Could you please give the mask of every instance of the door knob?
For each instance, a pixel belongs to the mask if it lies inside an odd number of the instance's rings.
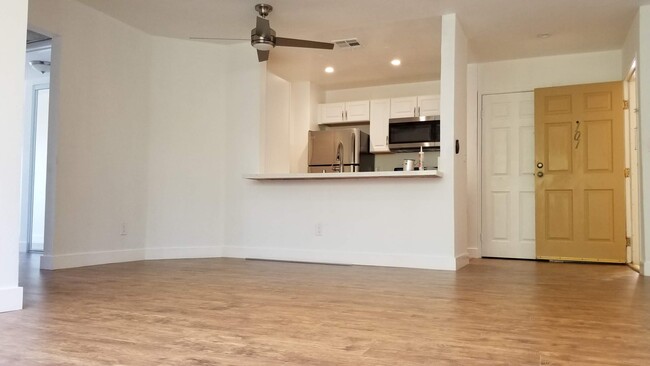
[[[537,172],[537,176],[539,177],[543,177],[544,173],[542,171],[538,171],[540,172]]]
[[[542,162],[538,162],[536,166],[538,167],[536,168],[540,168],[540,169],[544,167],[542,166],[544,166]]]

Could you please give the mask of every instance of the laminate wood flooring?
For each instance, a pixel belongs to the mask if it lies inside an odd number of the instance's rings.
[[[27,257],[20,278],[25,290],[25,310],[0,314],[0,365],[403,365],[650,365],[650,286],[647,280],[625,266],[479,259],[457,272],[357,266],[343,266],[221,259],[204,259],[133,262],[54,271],[30,270]]]

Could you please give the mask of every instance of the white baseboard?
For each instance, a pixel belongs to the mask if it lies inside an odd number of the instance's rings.
[[[215,245],[195,247],[152,247],[141,249],[78,253],[58,255],[42,255],[41,260],[41,268],[50,270],[144,260],[207,258],[227,257],[312,262],[339,264],[362,265],[414,268],[440,270],[457,270],[469,264],[470,255],[466,253],[456,257],[433,256],[416,254],[338,251],[294,249],[271,247],[222,246]]]
[[[481,258],[481,254],[479,249],[477,248],[468,248],[467,250],[470,258]]]
[[[222,257],[223,251],[222,246],[216,246],[188,247],[149,247],[145,249],[145,260],[176,259],[205,258],[213,258]]]
[[[41,268],[51,270],[59,269],[80,267],[96,265],[144,260],[145,256],[145,249],[131,249],[129,250],[103,251],[95,252],[76,253],[59,255],[43,255],[41,258]]]
[[[367,252],[345,252],[314,250],[291,249],[272,247],[257,247],[223,246],[223,256],[233,258],[246,258],[324,263],[338,264],[384,266],[393,267],[416,268],[442,270],[457,270],[457,259],[453,257],[445,257],[410,254],[398,254]]]
[[[0,288],[0,312],[5,312],[19,310],[23,308],[23,287],[14,287],[12,288]]]
[[[455,269],[457,270],[469,265],[469,261],[470,257],[469,254],[465,253],[456,257],[456,265]]]

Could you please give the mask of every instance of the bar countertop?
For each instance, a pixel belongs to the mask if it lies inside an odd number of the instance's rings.
[[[443,176],[443,174],[437,170],[427,170],[423,171],[407,171],[409,172],[400,171],[359,172],[333,173],[291,173],[269,174],[248,174],[244,175],[244,178],[254,180],[303,180],[326,179],[362,179],[385,178],[439,178]]]

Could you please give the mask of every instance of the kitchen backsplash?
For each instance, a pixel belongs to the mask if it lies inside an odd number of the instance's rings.
[[[417,165],[418,157],[418,152],[411,152],[407,153],[381,154],[375,155],[375,171],[393,171],[394,168],[401,167],[404,159],[414,159]],[[427,170],[436,169],[438,158],[440,154],[439,151],[424,152],[424,165]]]

